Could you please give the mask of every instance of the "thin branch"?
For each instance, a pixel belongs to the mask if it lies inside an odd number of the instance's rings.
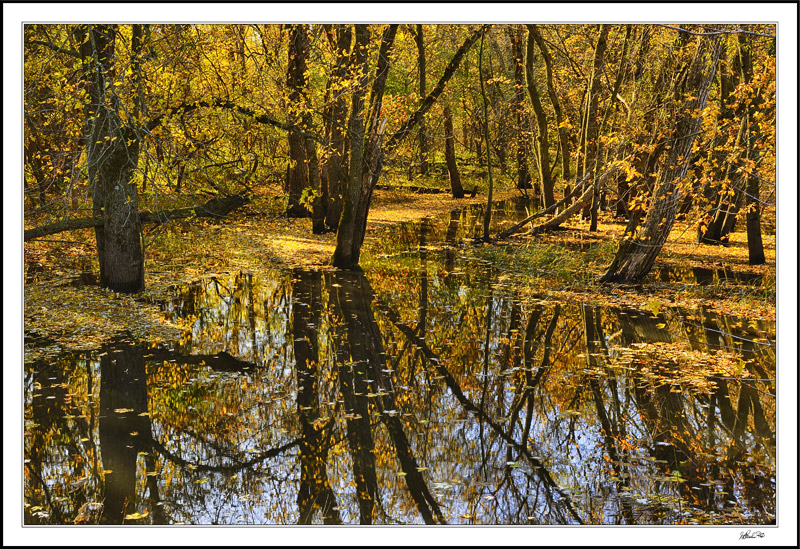
[[[35,45],[39,45],[44,46],[56,52],[61,53],[80,59],[81,57],[79,52],[75,50],[60,47],[52,43],[42,40],[29,40],[26,44]]]
[[[330,145],[325,139],[315,134],[305,131],[298,125],[281,122],[270,117],[265,114],[259,115],[252,109],[238,105],[229,100],[217,99],[210,101],[198,101],[190,103],[184,103],[172,108],[166,109],[164,113],[151,120],[146,126],[147,131],[152,131],[164,122],[165,117],[177,114],[188,114],[200,108],[222,108],[235,111],[246,116],[250,117],[256,122],[273,126],[281,129],[294,131],[307,138],[326,146]]]

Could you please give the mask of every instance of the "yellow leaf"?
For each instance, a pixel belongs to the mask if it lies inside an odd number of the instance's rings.
[[[149,511],[145,510],[144,512],[140,513],[134,513],[125,515],[124,519],[127,520],[136,520],[147,517],[149,515]]]

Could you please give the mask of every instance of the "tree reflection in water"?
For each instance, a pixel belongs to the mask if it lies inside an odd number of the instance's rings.
[[[107,524],[353,524],[581,524],[772,523],[775,515],[775,325],[728,318],[706,311],[663,310],[658,315],[576,303],[555,303],[541,297],[523,299],[482,263],[466,261],[456,255],[458,219],[472,219],[457,212],[441,223],[423,224],[392,268],[365,273],[308,271],[209,278],[179,290],[164,314],[189,321],[186,341],[163,347],[120,337],[94,353],[71,353],[26,365],[25,462],[26,524],[69,524],[102,502],[102,513],[85,521]],[[691,370],[696,357],[714,364],[733,355],[741,369]]]

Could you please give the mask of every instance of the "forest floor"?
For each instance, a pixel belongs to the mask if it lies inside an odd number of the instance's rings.
[[[185,327],[167,322],[157,303],[169,298],[175,286],[209,276],[261,271],[265,268],[287,267],[326,268],[335,247],[335,234],[313,235],[309,219],[286,219],[256,200],[226,221],[179,221],[166,226],[150,226],[145,229],[146,263],[146,291],[133,296],[121,295],[99,288],[95,283],[97,273],[93,230],[77,231],[25,244],[24,324],[27,361],[68,348],[87,349],[95,347],[122,330],[155,343],[177,340]],[[748,319],[775,320],[775,236],[764,235],[767,265],[748,266],[746,235],[737,231],[728,247],[697,245],[694,229],[688,222],[678,223],[655,265],[664,272],[699,267],[763,276],[762,285],[753,286],[716,283],[702,286],[681,281],[679,277],[651,277],[647,284],[633,288],[598,285],[597,280],[611,260],[625,226],[610,219],[602,220],[597,233],[588,232],[588,223],[575,218],[562,230],[532,237],[523,233],[499,244],[467,245],[462,252],[494,262],[515,276],[514,282],[532,294],[545,294],[552,300],[565,300],[648,309],[670,307],[694,308],[704,306],[724,314],[745,315]],[[365,248],[401,222],[418,220],[470,204],[485,204],[485,196],[456,200],[445,194],[417,194],[378,189],[375,194],[369,217]],[[562,267],[555,277],[536,275],[543,258],[551,263],[554,253]],[[497,192],[497,201],[515,196],[517,191]]]

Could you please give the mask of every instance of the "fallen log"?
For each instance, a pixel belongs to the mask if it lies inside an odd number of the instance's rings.
[[[590,201],[593,195],[593,186],[589,174],[575,185],[574,189],[560,201],[543,210],[532,215],[511,227],[497,234],[496,239],[505,239],[535,219],[552,213],[572,200],[580,192],[584,193],[577,200],[555,217],[537,226],[532,226],[529,230],[529,234],[536,234],[557,227],[578,211]],[[617,165],[613,165],[597,177],[597,187],[602,186],[609,177],[617,170]]]
[[[574,198],[581,191],[589,178],[585,178],[578,182],[573,190],[560,201],[543,210],[528,217],[509,228],[504,230],[497,234],[495,238],[501,240],[507,238],[535,219],[551,214]]]
[[[562,212],[549,220],[539,225],[531,227],[529,230],[529,234],[538,234],[547,230],[556,228],[569,218],[580,210],[592,200],[594,190],[593,186],[589,186],[580,198]]]
[[[160,224],[171,220],[192,217],[205,217],[218,218],[226,216],[231,212],[250,202],[250,198],[242,193],[221,197],[216,197],[199,206],[154,212],[144,211],[139,213],[141,223],[151,223]],[[88,228],[103,226],[104,222],[102,217],[69,219],[30,229],[24,231],[24,241],[27,241],[63,232]]]

